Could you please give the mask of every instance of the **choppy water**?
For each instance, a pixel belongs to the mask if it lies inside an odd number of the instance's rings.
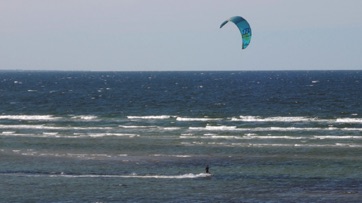
[[[283,72],[0,72],[0,187],[1,202],[361,202],[362,195],[362,71],[289,71]],[[210,166],[211,176],[203,172],[206,165]]]

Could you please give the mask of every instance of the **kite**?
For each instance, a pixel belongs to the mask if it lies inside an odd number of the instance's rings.
[[[243,18],[239,16],[235,16],[223,22],[220,26],[220,28],[221,28],[230,21],[234,23],[238,28],[240,31],[242,38],[242,49],[248,48],[247,47],[250,43],[252,34],[250,26],[248,22]]]

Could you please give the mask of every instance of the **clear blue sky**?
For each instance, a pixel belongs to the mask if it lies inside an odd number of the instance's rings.
[[[300,70],[353,69],[362,70],[362,0],[356,0],[58,0],[0,0],[0,70],[63,70],[158,71],[169,70],[173,71],[194,70]],[[253,32],[251,43],[247,49],[241,50],[241,38],[236,27],[230,23],[219,30],[220,23],[234,15],[240,15],[249,21]]]

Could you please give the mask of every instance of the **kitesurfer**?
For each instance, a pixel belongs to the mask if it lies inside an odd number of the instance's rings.
[[[209,171],[209,165],[206,165],[206,166],[205,170],[207,174],[211,173]]]

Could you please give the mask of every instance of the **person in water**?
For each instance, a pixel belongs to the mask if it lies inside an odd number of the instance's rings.
[[[210,173],[209,170],[209,165],[207,165],[205,169],[206,173],[210,174],[208,173]]]

